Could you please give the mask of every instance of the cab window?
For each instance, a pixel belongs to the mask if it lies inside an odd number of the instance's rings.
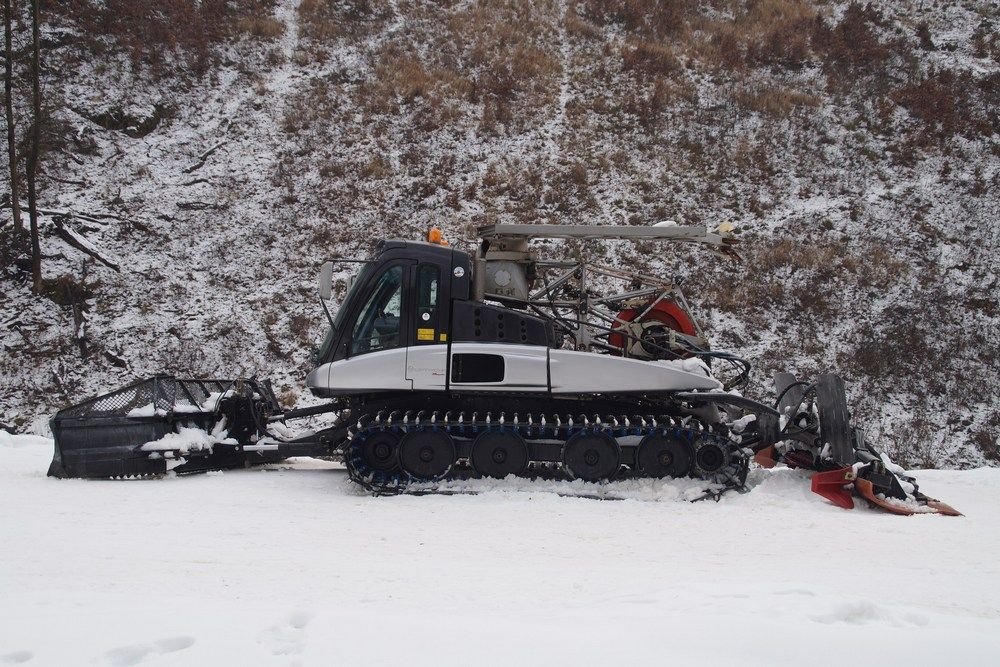
[[[419,267],[417,273],[417,310],[416,337],[417,343],[431,343],[437,341],[438,326],[437,305],[438,307],[439,270],[437,266],[424,264]]]
[[[378,278],[365,305],[358,318],[352,333],[350,354],[355,355],[382,350],[397,348],[401,345],[402,285],[403,267],[398,265],[389,268]]]

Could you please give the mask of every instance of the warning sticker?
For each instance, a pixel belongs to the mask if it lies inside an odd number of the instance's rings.
[[[417,341],[435,341],[435,332],[433,328],[417,328]]]

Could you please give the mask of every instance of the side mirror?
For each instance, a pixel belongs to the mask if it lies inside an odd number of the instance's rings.
[[[332,286],[333,262],[325,262],[321,268],[319,291],[320,298],[325,301],[331,299]]]

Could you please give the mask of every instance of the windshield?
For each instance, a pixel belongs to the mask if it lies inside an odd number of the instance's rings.
[[[400,329],[402,310],[402,288],[403,266],[397,265],[391,267],[382,274],[374,286],[363,310],[359,315],[352,334],[350,355],[360,354],[398,347],[400,343]]]
[[[318,354],[320,359],[327,359],[332,351],[332,347],[347,315],[348,307],[352,302],[359,289],[366,284],[372,271],[372,264],[366,262],[357,274],[353,282],[338,306],[333,319],[333,326],[328,330]]]

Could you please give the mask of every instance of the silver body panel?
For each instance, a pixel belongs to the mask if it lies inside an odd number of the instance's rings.
[[[723,387],[718,380],[703,374],[683,370],[674,366],[660,363],[585,352],[565,350],[551,350],[549,363],[552,394],[585,393],[616,393],[644,391],[716,390]]]
[[[498,343],[453,343],[452,354],[488,354],[504,356],[504,381],[487,383],[450,383],[451,388],[455,390],[498,391],[506,391],[548,392],[548,356],[549,348],[542,346],[518,345]]]
[[[364,391],[369,390],[413,390],[413,382],[405,377],[407,347],[369,353],[321,365],[307,376],[307,387],[317,388],[348,392],[356,390]]]
[[[499,392],[551,392],[555,394],[611,394],[633,392],[655,392],[722,389],[721,382],[703,373],[692,372],[670,364],[536,346],[495,343],[455,343],[419,346],[374,352],[322,365],[308,375],[308,387],[346,393],[361,393],[369,391],[443,391],[449,388],[456,391]],[[500,382],[448,382],[448,353],[453,354],[488,354],[503,356],[504,376]]]
[[[407,348],[406,361],[406,376],[411,382],[414,390],[442,390],[446,389],[448,361],[448,346],[444,344],[434,345],[414,346]]]

